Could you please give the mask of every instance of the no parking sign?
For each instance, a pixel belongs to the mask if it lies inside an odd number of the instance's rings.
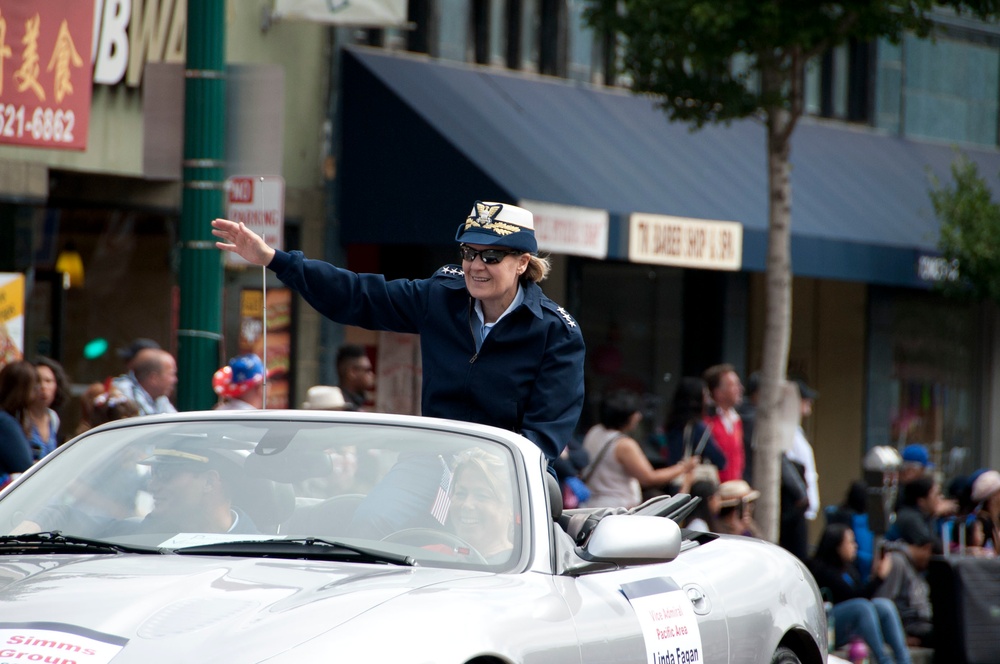
[[[279,176],[262,176],[240,175],[226,178],[226,218],[236,222],[242,222],[251,230],[260,235],[269,246],[279,250],[283,248],[284,196],[284,179]],[[227,266],[245,266],[250,264],[234,252],[226,252]]]

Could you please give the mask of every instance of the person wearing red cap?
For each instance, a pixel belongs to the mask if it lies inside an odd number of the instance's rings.
[[[227,366],[220,368],[213,376],[213,391],[223,399],[214,408],[218,410],[234,410],[261,409],[264,405],[264,387],[265,371],[261,360],[256,354],[245,354],[231,359]]]

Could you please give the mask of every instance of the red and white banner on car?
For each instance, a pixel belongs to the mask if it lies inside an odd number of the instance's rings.
[[[53,662],[81,664],[107,664],[127,645],[128,639],[72,625],[58,623],[36,622],[32,623],[0,623],[0,664],[32,662]]]

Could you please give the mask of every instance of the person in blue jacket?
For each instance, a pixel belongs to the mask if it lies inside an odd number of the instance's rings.
[[[276,251],[243,224],[216,218],[212,223],[217,248],[236,253],[254,265],[265,265],[325,317],[337,322],[372,329],[420,334],[423,369],[422,415],[487,424],[518,432],[535,443],[550,462],[557,458],[575,430],[584,400],[584,340],[576,320],[563,308],[545,296],[538,284],[549,274],[548,260],[539,256],[531,211],[505,203],[477,202],[456,233],[462,265],[445,265],[429,278],[388,280],[381,274],[358,274],[322,261],[305,258],[301,252]]]
[[[34,461],[28,437],[30,429],[29,410],[38,393],[38,376],[36,368],[29,361],[17,360],[4,365],[0,371],[0,488],[10,482],[14,476],[26,470]]]

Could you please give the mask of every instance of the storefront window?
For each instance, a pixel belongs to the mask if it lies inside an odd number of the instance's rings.
[[[909,293],[886,289],[872,289],[870,295],[869,376],[867,447],[887,445],[900,449],[913,442],[927,445],[945,478],[972,471],[980,454],[978,404],[980,391],[980,336],[976,306],[947,301],[931,293]]]

